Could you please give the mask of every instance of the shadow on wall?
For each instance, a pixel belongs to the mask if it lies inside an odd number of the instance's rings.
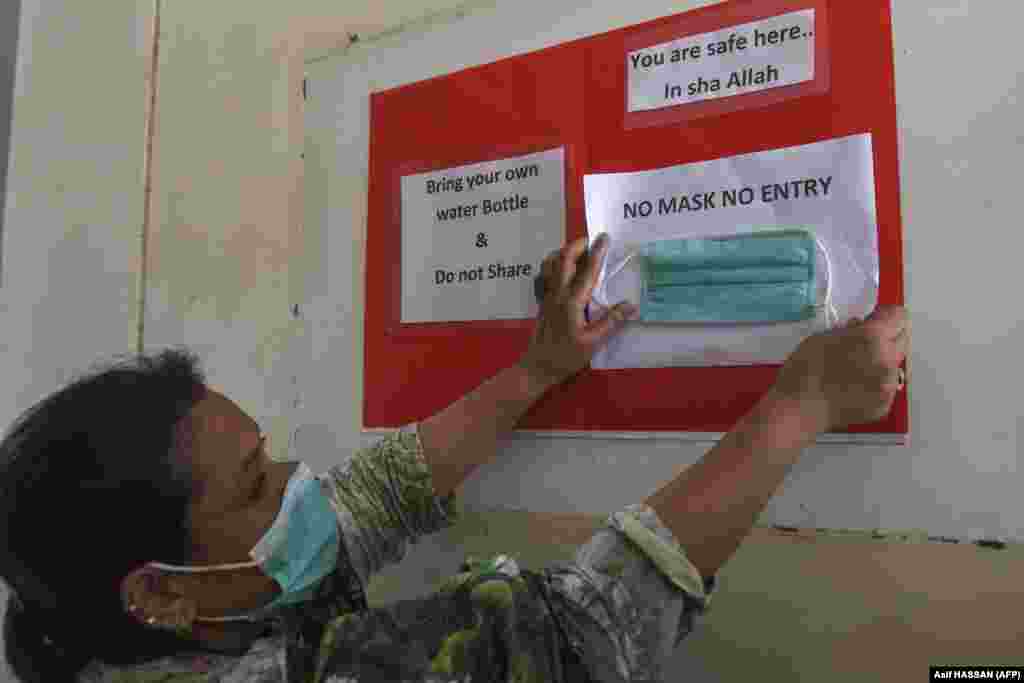
[[[0,683],[15,683],[16,679],[6,663],[4,644],[2,637],[0,637]],[[0,624],[2,624],[6,611],[7,601],[9,593],[5,585],[0,580]]]
[[[4,0],[0,5],[0,269],[3,263],[4,227],[4,218],[6,203],[6,183],[8,172],[16,64],[21,0]],[[15,680],[5,663],[3,641],[0,637],[0,683]],[[8,592],[5,586],[0,581],[0,624],[6,611]],[[0,287],[4,276],[0,271]]]
[[[3,261],[4,216],[6,203],[6,181],[9,162],[14,86],[21,0],[5,0],[0,6],[0,266]]]

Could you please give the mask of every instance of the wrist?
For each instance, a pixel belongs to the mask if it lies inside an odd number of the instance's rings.
[[[522,379],[531,394],[538,398],[553,387],[561,383],[565,378],[546,371],[525,357],[517,362],[512,368]]]
[[[803,437],[812,441],[819,435],[826,432],[831,428],[829,411],[827,403],[824,399],[817,399],[807,396],[796,396],[779,391],[775,387],[764,396],[759,404],[760,409],[778,418],[786,424],[795,437]]]

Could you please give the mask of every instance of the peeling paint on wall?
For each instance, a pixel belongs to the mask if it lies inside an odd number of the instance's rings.
[[[316,63],[347,52],[357,44],[370,44],[410,31],[426,30],[433,26],[450,23],[465,18],[470,12],[497,7],[497,0],[471,0],[453,8],[434,13],[390,27],[378,32],[362,36],[356,33],[349,33],[348,42],[345,46],[329,50],[323,54],[306,60],[306,64]]]

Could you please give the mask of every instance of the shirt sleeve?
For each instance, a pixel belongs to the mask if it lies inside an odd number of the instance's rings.
[[[665,669],[682,640],[695,630],[700,616],[707,610],[717,585],[715,575],[704,577],[688,558],[685,551],[654,510],[645,504],[634,504],[609,516],[605,525],[578,549],[573,562],[556,564],[548,569],[554,591],[564,599],[566,611],[556,604],[572,640],[582,652],[595,680],[602,681],[665,680]]]
[[[682,546],[653,509],[644,504],[634,504],[610,516],[606,524],[622,533],[634,543],[673,585],[691,598],[703,612],[708,608],[715,588],[715,575],[703,578],[699,571],[689,560]]]
[[[370,578],[389,564],[397,563],[404,559],[408,542],[416,543],[421,536],[437,532],[454,524],[458,518],[455,491],[442,498],[434,492],[431,469],[425,459],[417,425],[412,423],[383,438],[372,446],[358,450],[348,461],[330,468],[320,479],[338,516],[341,532],[353,566],[365,586],[369,585]]]

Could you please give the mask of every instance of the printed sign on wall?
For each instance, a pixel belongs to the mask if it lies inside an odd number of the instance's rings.
[[[812,81],[815,77],[815,9],[807,9],[698,35],[689,36],[627,53],[628,112],[645,111],[757,92]]]
[[[545,256],[563,245],[565,232],[564,151],[563,147],[539,153],[406,176],[401,178],[402,276],[401,323],[526,319],[537,315],[532,283]]]

